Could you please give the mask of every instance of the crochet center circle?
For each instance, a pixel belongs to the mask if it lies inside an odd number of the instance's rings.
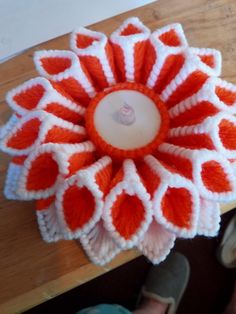
[[[152,152],[163,142],[167,134],[169,127],[169,118],[167,109],[165,105],[154,91],[140,84],[127,82],[118,84],[98,94],[91,102],[87,110],[86,119],[86,125],[89,136],[99,151],[103,153],[119,159],[130,158],[139,158]]]

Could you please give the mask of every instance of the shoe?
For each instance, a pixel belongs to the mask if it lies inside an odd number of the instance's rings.
[[[179,303],[184,293],[188,283],[190,274],[190,266],[188,261],[186,257],[181,254],[176,252],[172,252],[167,258],[167,259],[158,265],[151,268],[147,276],[146,281],[142,289],[142,296],[148,298],[164,303],[169,305],[167,313],[170,314],[176,313]]]
[[[227,226],[220,244],[217,250],[217,258],[218,260],[224,267],[229,268],[235,268],[236,266],[236,215],[234,215]]]

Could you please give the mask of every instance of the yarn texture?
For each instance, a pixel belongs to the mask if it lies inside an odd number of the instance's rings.
[[[57,50],[37,51],[33,57],[39,76],[28,81],[8,92],[6,99],[13,112],[12,117],[0,130],[0,149],[12,156],[7,175],[4,191],[7,198],[17,200],[35,200],[35,209],[42,238],[47,242],[79,239],[87,255],[94,264],[103,265],[109,262],[121,251],[135,247],[153,263],[157,264],[164,260],[174,245],[176,238],[192,238],[197,235],[214,236],[218,233],[220,222],[219,202],[229,202],[236,198],[236,86],[219,78],[221,71],[221,53],[214,49],[189,47],[181,24],[172,24],[151,32],[137,17],[127,19],[109,38],[105,34],[80,27],[71,34],[70,43],[72,51]],[[116,128],[109,130],[119,142],[119,146],[110,141],[99,132],[97,107],[114,96],[115,106],[120,98],[121,105],[112,117],[108,116],[99,125],[106,132],[107,119],[114,119],[113,124],[118,123]],[[137,138],[142,144],[136,146],[118,132],[122,128],[126,130],[137,132]],[[149,106],[145,112],[138,101],[132,101],[141,94]],[[123,143],[130,145],[131,149],[121,147]],[[159,119],[153,122],[153,111]]]

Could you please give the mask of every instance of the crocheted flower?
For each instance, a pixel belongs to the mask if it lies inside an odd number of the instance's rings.
[[[36,68],[42,77],[36,77],[7,93],[7,102],[14,111],[12,118],[1,130],[1,149],[13,156],[6,179],[5,194],[9,199],[36,200],[36,212],[41,233],[44,240],[50,242],[62,239],[79,239],[91,260],[98,264],[105,264],[123,249],[136,247],[154,263],[162,261],[173,247],[176,237],[191,238],[198,234],[213,236],[218,233],[220,217],[219,202],[227,202],[233,199],[236,191],[236,182],[234,173],[236,153],[236,103],[236,87],[218,78],[221,70],[221,54],[213,49],[190,48],[179,24],[168,25],[151,33],[137,18],[129,18],[108,39],[104,34],[79,27],[71,36],[71,51],[50,50],[36,52],[34,58]]]

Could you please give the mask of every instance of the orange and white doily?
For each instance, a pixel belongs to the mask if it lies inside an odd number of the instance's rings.
[[[171,250],[177,237],[191,238],[197,235],[215,236],[218,232],[220,220],[219,202],[227,202],[236,198],[236,179],[235,175],[236,145],[236,86],[218,78],[221,71],[221,53],[213,49],[189,47],[182,28],[179,24],[168,25],[151,33],[137,18],[129,18],[108,38],[104,34],[83,28],[77,29],[71,36],[71,51],[53,50],[35,52],[34,61],[40,76],[32,79],[10,91],[7,95],[7,102],[14,112],[9,121],[0,130],[1,150],[12,155],[5,186],[6,198],[20,200],[36,200],[36,214],[43,239],[48,242],[64,239],[79,239],[88,256],[96,264],[105,264],[122,250],[136,247],[155,264],[163,260]]]

